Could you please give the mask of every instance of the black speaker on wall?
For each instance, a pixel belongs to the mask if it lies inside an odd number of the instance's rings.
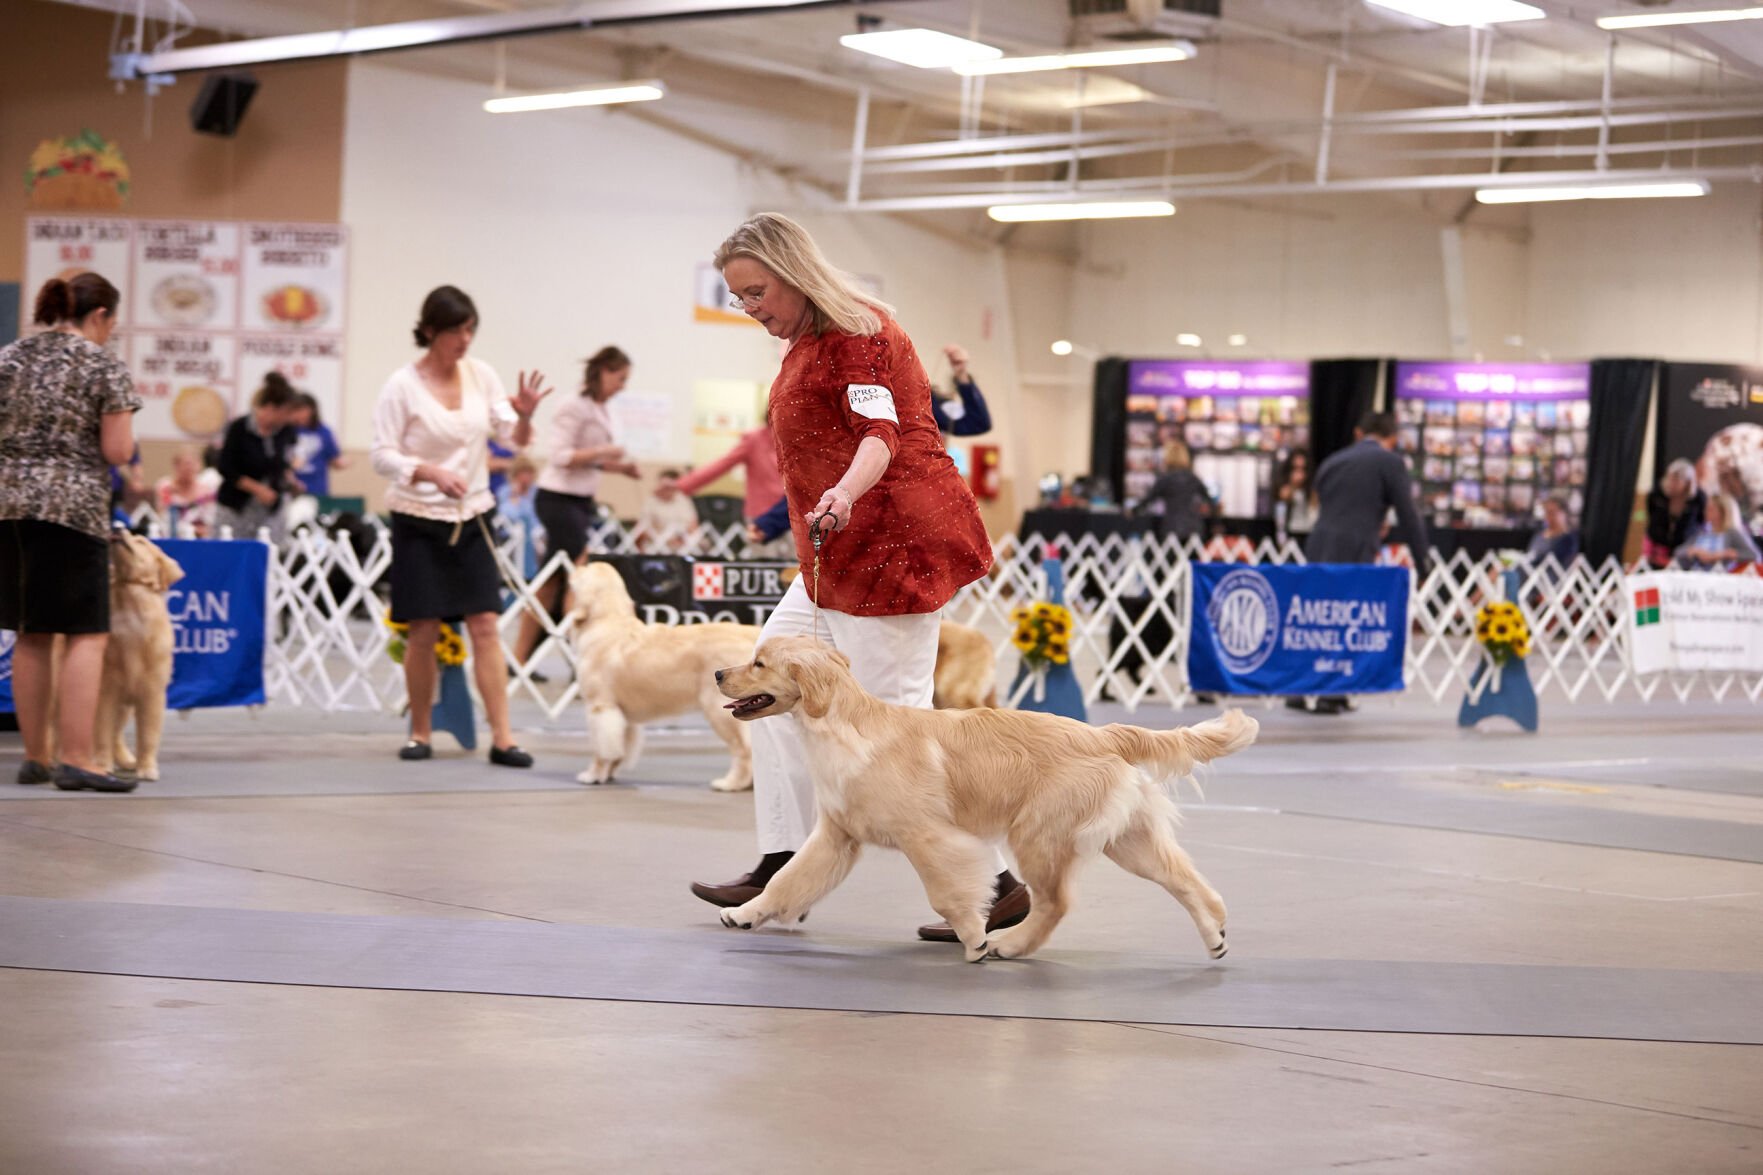
[[[258,87],[258,81],[248,73],[208,74],[192,106],[190,114],[193,129],[197,132],[229,137],[235,134]]]

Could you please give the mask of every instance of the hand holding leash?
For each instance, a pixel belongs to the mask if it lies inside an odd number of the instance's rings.
[[[854,503],[849,493],[836,485],[825,491],[817,506],[807,515],[812,534],[817,527],[830,534],[845,527],[850,520]]]

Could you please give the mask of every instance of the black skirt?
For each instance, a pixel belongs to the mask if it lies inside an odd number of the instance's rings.
[[[534,497],[534,511],[546,533],[548,551],[564,551],[572,562],[579,562],[589,543],[590,534],[598,524],[599,518],[596,501],[592,496],[568,494],[539,488]]]
[[[0,520],[0,627],[22,633],[56,633],[74,635],[106,633],[110,630],[110,566],[108,541],[46,520]]]
[[[457,543],[452,543],[457,524],[394,512],[391,516],[392,563],[390,568],[391,618],[395,622],[466,617],[481,613],[501,612],[501,581],[494,554],[484,535],[487,529],[493,533],[494,511],[490,510],[457,526]]]

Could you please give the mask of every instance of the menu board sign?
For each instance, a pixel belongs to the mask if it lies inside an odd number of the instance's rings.
[[[1543,496],[1561,495],[1575,518],[1582,512],[1588,448],[1590,365],[1582,364],[1397,363],[1395,381],[1399,449],[1410,457],[1421,484],[1422,510],[1436,526],[1515,528],[1533,525]]]
[[[245,410],[267,371],[278,370],[318,400],[323,418],[340,420],[343,404],[343,340],[347,231],[340,225],[61,217],[32,217],[27,222],[26,288],[33,293],[47,280],[70,268],[91,269],[112,281],[123,293],[122,316],[113,347],[129,363],[146,406],[136,420],[136,435],[142,439],[208,441]]]

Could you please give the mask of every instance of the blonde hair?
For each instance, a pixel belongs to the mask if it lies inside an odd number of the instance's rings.
[[[718,247],[713,263],[720,273],[733,258],[746,257],[759,262],[807,298],[817,334],[834,328],[848,335],[869,336],[881,331],[883,318],[893,316],[893,307],[865,293],[850,274],[831,266],[805,228],[779,213],[759,213],[746,221]]]
[[[1707,508],[1719,505],[1723,517],[1721,524],[1722,530],[1744,529],[1743,516],[1736,498],[1732,495],[1720,491],[1708,495],[1704,516],[1706,522]]]
[[[1190,469],[1192,465],[1191,453],[1185,442],[1172,440],[1166,443],[1163,448],[1163,461],[1166,469]]]

